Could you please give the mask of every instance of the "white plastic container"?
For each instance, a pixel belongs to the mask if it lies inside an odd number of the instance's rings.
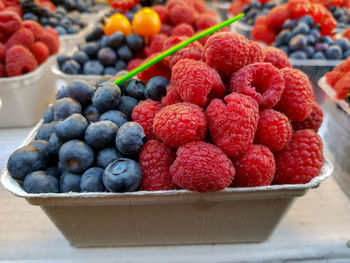
[[[317,187],[326,178],[332,174],[333,164],[326,159],[319,175],[306,184],[298,185],[280,185],[244,188],[228,188],[219,192],[201,194],[185,190],[163,191],[142,191],[127,193],[111,193],[105,192],[97,193],[27,194],[10,175],[6,169],[2,170],[1,181],[5,188],[15,195],[26,199],[30,204],[40,206],[66,238],[72,246],[81,247],[142,246],[152,245],[205,244],[260,242],[266,240],[272,233],[283,216],[292,204],[296,197],[303,196],[309,189]],[[38,128],[38,125],[23,143],[28,144],[34,138]]]
[[[54,101],[56,92],[55,77],[51,71],[51,67],[55,61],[55,56],[51,56],[48,60],[41,65],[34,71],[18,77],[0,78],[0,128],[26,127],[31,126],[38,122],[42,117],[43,113],[49,104]]]
[[[63,35],[59,37],[60,41],[61,49],[60,51],[64,54],[69,53],[80,44],[82,44],[86,42],[85,37],[93,28],[93,24],[90,23],[83,19],[83,22],[86,24],[84,28],[80,30],[77,34],[69,34]]]

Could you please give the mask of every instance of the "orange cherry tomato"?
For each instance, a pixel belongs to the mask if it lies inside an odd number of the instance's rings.
[[[104,30],[105,35],[109,36],[110,35],[111,35],[117,31],[121,31],[124,35],[129,36],[127,35],[131,34],[131,26],[129,21],[124,15],[117,13],[108,18],[105,23]]]
[[[150,37],[159,33],[161,28],[161,21],[158,15],[155,11],[150,8],[147,8],[147,7],[140,10],[135,14],[133,19],[132,21],[132,25],[134,32],[135,33],[141,36],[146,37]]]

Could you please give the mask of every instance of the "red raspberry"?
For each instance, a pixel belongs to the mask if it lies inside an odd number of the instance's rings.
[[[181,23],[187,23],[192,25],[195,20],[196,19],[195,14],[193,9],[187,5],[176,5],[170,10],[169,11],[169,17],[171,21],[174,25],[177,25]]]
[[[177,151],[177,156],[170,168],[170,172],[173,178],[173,182],[182,188],[187,190],[201,192],[211,192],[223,190],[230,185],[235,175],[235,169],[230,159],[218,148],[214,145],[200,141],[195,142],[191,142],[181,147]]]
[[[40,24],[35,21],[31,20],[26,20],[22,23],[23,27],[24,27],[28,29],[33,33],[35,40],[39,40],[45,32],[43,28]]]
[[[341,100],[345,99],[345,97],[349,90],[350,84],[350,72],[347,72],[336,84],[333,88],[334,89],[336,93],[336,97]]]
[[[5,45],[3,45],[0,41],[0,63],[4,62],[6,57],[6,53],[7,49],[6,49]]]
[[[156,5],[151,7],[158,15],[162,23],[166,23],[168,19],[169,14],[168,9],[164,6],[160,5]]]
[[[153,122],[153,129],[155,134],[159,138],[165,143],[171,147],[175,148],[192,141],[196,140],[200,140],[204,139],[206,133],[207,123],[204,111],[196,105],[189,103],[184,102],[167,106],[160,110],[156,115]]]
[[[266,26],[266,20],[267,22],[266,16],[262,16],[258,18],[255,23],[255,26],[262,25],[262,26]]]
[[[6,45],[8,49],[14,46],[15,45],[21,45],[27,48],[27,49],[31,49],[31,48],[35,41],[33,33],[28,29],[26,28],[21,28],[10,37],[6,43]]]
[[[171,57],[169,66],[171,68],[178,62],[182,59],[186,59],[184,58],[200,61],[201,59],[201,51],[198,50],[198,49],[190,47],[186,47],[182,49],[181,49],[178,51]]]
[[[205,12],[206,10],[206,5],[204,0],[188,0],[186,1],[192,3],[192,5],[195,11],[200,14]]]
[[[146,100],[141,102],[133,109],[132,114],[132,118],[133,120],[141,125],[145,132],[147,140],[148,139],[155,138],[155,135],[153,131],[153,121],[155,116],[162,108],[161,104],[159,102],[151,100],[152,99],[148,99]]]
[[[161,102],[162,106],[166,106],[178,103],[183,101],[180,96],[178,92],[176,87],[171,85],[168,85],[166,89],[167,89],[166,96],[161,99]]]
[[[263,48],[264,58],[264,62],[268,62],[275,66],[275,67],[279,69],[286,68],[290,68],[292,67],[288,57],[283,51],[277,48],[273,47],[265,47]]]
[[[262,62],[248,65],[242,68],[233,74],[232,75],[230,83],[230,88],[231,92],[236,92],[244,94],[250,96],[256,100],[261,108],[270,108],[276,105],[280,99],[282,95],[285,86],[283,77],[280,71],[271,64]]]
[[[18,14],[21,18],[23,15],[21,8],[19,5],[15,5],[17,6],[9,6],[4,9],[4,11],[11,11]]]
[[[332,87],[334,87],[339,80],[345,75],[345,72],[337,71],[330,71],[332,72],[327,72],[325,75],[326,80],[328,84]]]
[[[142,64],[144,60],[142,59],[137,58],[132,60],[128,63],[127,70],[130,71],[134,69]]]
[[[289,142],[292,135],[292,127],[287,117],[283,114],[277,111],[271,109],[267,109],[260,112],[260,116],[257,130],[255,136],[255,141],[260,144],[267,146],[271,151],[278,151],[284,148]]]
[[[47,47],[44,43],[40,42],[36,42],[32,47],[31,51],[32,53],[35,57],[39,65],[46,61],[49,56],[49,51]]]
[[[5,36],[1,31],[0,34],[0,41],[1,43],[5,43],[8,39],[9,38],[6,34]]]
[[[150,50],[151,54],[158,53],[156,52],[161,52],[163,49],[164,44],[167,40],[168,38],[169,37],[163,34],[158,34],[156,35],[151,37],[150,42]]]
[[[41,8],[45,8],[49,10],[53,13],[57,12],[56,11],[56,8],[54,4],[49,1],[41,1],[40,0],[39,5]]]
[[[217,14],[215,10],[207,10],[206,9],[205,14],[208,14],[212,16],[216,19],[217,18]]]
[[[312,102],[314,100],[314,96],[311,84],[307,75],[306,75],[301,71],[297,69],[283,68],[281,71],[284,77],[285,83],[285,88],[281,98],[277,105],[277,109],[282,112],[292,121],[303,121],[306,117],[310,115]]]
[[[323,113],[321,107],[315,102],[313,102],[312,105],[312,109],[310,114],[304,121],[300,122],[292,122],[293,129],[296,131],[306,129],[310,129],[316,132],[318,132],[319,129],[322,124],[323,118]]]
[[[139,79],[145,82],[146,82],[151,78],[157,76],[161,76],[169,80],[171,76],[171,72],[169,66],[165,64],[165,62],[166,61],[162,60],[152,66],[142,71],[137,75]],[[154,53],[156,54],[152,54],[146,61],[158,55],[160,53]]]
[[[170,36],[172,35],[173,27],[173,26],[166,24],[162,24],[161,27],[160,33],[163,34],[168,35],[166,36]]]
[[[253,41],[262,42],[269,45],[273,43],[276,37],[276,33],[271,29],[264,25],[259,24],[254,26],[250,34]]]
[[[169,0],[168,2],[167,0],[166,8],[170,11],[175,7],[179,5],[187,5],[186,1],[184,0]]]
[[[258,125],[259,115],[258,105],[256,101],[250,97],[242,94],[232,93],[224,98],[225,102],[219,99],[212,100],[206,110],[207,119],[210,132],[213,142],[230,157],[233,158],[248,150],[249,146],[253,143],[255,133]]]
[[[57,40],[58,42],[59,40],[59,36],[57,32],[54,28],[50,27],[47,27],[46,29],[45,27],[45,31],[50,34],[54,36]]]
[[[202,60],[207,63],[211,67],[216,69],[223,78],[227,78],[231,76],[232,73],[238,70],[244,66],[250,64],[263,61],[263,55],[261,47],[258,44],[248,40],[242,36],[238,34],[230,32],[220,32],[211,36],[206,43],[202,55]]]
[[[37,61],[33,55],[29,50],[24,47],[19,45],[16,45],[8,49],[6,56],[6,64],[5,62],[7,75],[10,77],[14,76],[18,76],[32,71],[36,69],[37,65]]]
[[[194,30],[192,26],[186,23],[183,23],[179,24],[173,29],[172,36],[185,36],[190,37],[194,35]]]
[[[228,10],[228,14],[229,13],[235,16],[236,15],[237,15],[243,11],[244,4],[239,1],[233,1]]]
[[[203,30],[211,27],[217,24],[218,23],[216,19],[216,18],[209,14],[201,14],[197,20],[196,20],[195,24],[196,30]]]
[[[182,42],[187,39],[188,39],[188,37],[182,36],[171,36],[165,41],[163,47],[163,51],[165,51],[174,46]],[[191,47],[196,48],[201,51],[203,50],[203,46],[197,41],[195,41],[187,46],[187,47]]]
[[[268,28],[275,30],[275,32],[279,32],[282,28],[284,22],[291,17],[290,11],[289,13],[286,3],[282,5],[279,5],[272,8],[266,17],[266,23]]]
[[[273,180],[275,172],[275,163],[274,156],[270,150],[266,147],[262,145],[256,145],[252,144],[249,148],[247,152],[243,153],[237,160],[233,161],[234,166],[236,169],[236,174],[233,183],[234,187],[253,187],[270,185]]]
[[[4,2],[2,1],[4,0],[0,0],[0,11],[4,10],[6,6]]]
[[[209,103],[211,99],[217,97],[222,98],[225,94],[225,87],[218,73],[213,69],[209,67],[204,63],[202,62],[189,59],[181,59],[172,69],[172,77],[171,82],[176,86],[179,93],[181,97],[184,101],[193,103],[202,107],[204,107]]]
[[[314,132],[314,131],[306,129],[307,130],[301,130],[294,133],[290,142],[283,150],[275,155],[276,169],[276,184],[301,184],[309,182],[313,178],[318,175],[322,167],[323,161],[323,148],[322,141],[319,135]]]
[[[52,33],[44,32],[44,33],[40,39],[40,41],[44,43],[48,48],[50,53],[51,56],[59,51],[60,44],[58,39],[56,39]]]
[[[0,63],[0,78],[8,76],[6,74],[5,66],[4,65]]]
[[[141,185],[142,189],[148,191],[171,190],[175,188],[170,171],[170,167],[175,159],[175,154],[172,149],[163,143],[156,140],[149,140],[143,147],[139,155],[139,163],[141,167],[142,171],[142,178]]]
[[[12,34],[21,28],[22,20],[20,16],[16,13],[12,11],[1,11],[0,16],[0,32],[4,34],[5,35],[10,35]]]

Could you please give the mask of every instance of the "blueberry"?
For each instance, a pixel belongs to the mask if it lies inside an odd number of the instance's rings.
[[[122,156],[115,148],[105,148],[98,152],[96,159],[97,166],[98,166],[104,169],[112,162],[123,157]]]
[[[349,57],[350,55],[350,49],[347,50],[347,51],[343,53],[343,57],[341,58],[345,59]]]
[[[67,31],[64,27],[60,26],[56,26],[55,29],[57,32],[59,36],[66,35],[67,33]]]
[[[57,57],[57,61],[60,68],[61,68],[66,61],[69,60],[69,57],[65,55],[60,55],[58,56]]]
[[[314,47],[310,46],[306,46],[304,50],[304,51],[306,54],[308,58],[312,58],[312,57],[314,53],[315,52]]]
[[[114,123],[110,121],[98,121],[100,122],[91,123],[87,128],[85,134],[85,141],[92,146],[99,149],[107,147],[112,145],[115,138],[118,130],[118,126]]]
[[[321,36],[319,40],[321,43],[325,43],[329,45],[333,43],[333,39],[329,36],[322,36],[322,38]]]
[[[62,146],[59,151],[59,160],[62,164],[65,170],[69,172],[76,173],[81,173],[88,169],[93,164],[94,160],[94,153],[91,147],[86,143],[82,141],[78,140],[70,140],[72,141],[65,142]]]
[[[315,51],[325,52],[328,48],[328,44],[324,43],[316,43],[315,46]]]
[[[58,179],[55,177],[47,174],[46,172],[42,171],[34,171],[26,176],[24,180],[23,185],[24,190],[28,193],[32,193],[36,194],[43,193],[58,193]]]
[[[62,99],[63,98],[67,98],[69,97],[67,87],[64,87],[59,90],[58,91],[56,96],[56,100]]]
[[[310,34],[311,35],[307,35],[306,39],[307,37],[307,43],[310,45],[314,45],[316,41],[315,37],[314,36]]]
[[[128,122],[128,119],[126,115],[120,111],[115,110],[111,110],[102,114],[100,118],[101,121],[107,120],[111,121],[117,125],[119,127],[121,127],[124,123]]]
[[[314,24],[314,20],[312,16],[308,15],[306,15],[302,17],[298,20],[298,23],[302,22],[308,24],[306,25],[312,26]]]
[[[277,36],[275,40],[275,45],[278,46],[284,45],[288,44],[289,41],[292,36],[292,33],[287,29],[285,29],[281,31]]]
[[[315,52],[312,57],[314,59],[326,59],[326,58],[322,52],[318,51],[319,52]]]
[[[61,69],[64,73],[73,75],[78,74],[80,73],[81,67],[79,63],[74,60],[70,59],[69,59],[62,65]]]
[[[342,39],[337,39],[339,40],[334,41],[333,45],[337,45],[342,48],[343,53],[344,52],[349,49],[350,49],[350,41],[346,38],[340,38]]]
[[[117,70],[113,67],[107,67],[104,69],[104,73],[102,74],[106,75],[110,75],[113,76],[117,74]]]
[[[98,87],[92,99],[93,104],[100,112],[104,112],[113,109],[115,109],[118,105],[120,101],[121,93],[120,88],[112,82],[107,82]]]
[[[125,44],[125,39],[126,41],[124,34],[121,32],[118,31],[109,36],[108,41],[108,46],[109,46],[114,49],[118,49],[119,48]]]
[[[92,61],[88,61],[84,66],[83,71],[85,75],[101,75],[103,72],[104,68],[102,64],[99,61],[95,60],[90,60]]]
[[[89,43],[90,42],[95,41],[94,37],[93,37],[92,33],[88,33],[85,37],[85,41]]]
[[[80,31],[80,27],[77,25],[73,25],[67,28],[67,33],[70,34],[76,34]]]
[[[43,117],[43,121],[44,123],[48,123],[53,121],[53,108],[51,104],[45,111]]]
[[[145,83],[140,80],[132,79],[125,84],[125,95],[132,97],[140,101],[141,99],[142,101],[145,97],[145,90],[146,86]]]
[[[67,89],[69,97],[77,101],[82,105],[86,105],[91,103],[91,100],[94,93],[94,88],[82,81],[75,81],[68,85]]]
[[[60,24],[59,23],[59,22],[58,18],[57,18],[53,16],[54,17],[50,17],[48,22],[50,26],[55,27]]]
[[[133,57],[132,51],[131,51],[127,45],[125,45],[121,47],[117,50],[118,57],[122,60],[126,62],[130,61]]]
[[[142,174],[141,168],[138,163],[133,160],[125,158],[120,159],[115,161],[110,164],[105,170],[103,176],[103,182],[106,188],[111,192],[131,192],[137,190],[141,182]]]
[[[117,72],[124,70],[127,68],[127,63],[126,63],[122,60],[118,60],[115,65],[115,68]]]
[[[80,192],[80,187],[81,175],[73,173],[67,172],[65,172],[61,175],[60,180],[60,191],[61,193],[76,192]]]
[[[23,16],[23,20],[31,20],[38,21],[38,17],[34,14],[29,12],[30,13],[25,13]]]
[[[88,125],[88,123],[84,116],[80,115],[82,114],[73,114],[61,122],[57,125],[56,126],[56,133],[59,138],[65,140],[78,139],[83,137],[85,133],[85,131]]]
[[[292,59],[307,59],[307,54],[303,51],[297,50],[299,51],[295,51],[289,54],[289,58]]]
[[[28,145],[34,146],[36,147],[45,153],[46,157],[50,156],[49,155],[49,145],[48,141],[44,140],[35,140],[31,141]]]
[[[307,45],[307,40],[305,36],[300,34],[293,37],[292,38],[289,43],[289,49],[292,51],[299,50],[303,50]]]
[[[297,22],[296,20],[292,20],[288,19],[283,23],[283,27],[281,28],[286,29],[288,29],[292,30],[293,28],[297,26]]]
[[[114,77],[110,76],[104,76],[102,77],[96,81],[95,86],[97,90],[97,87],[101,86],[103,83],[112,82],[115,80]]]
[[[129,12],[124,16],[131,22],[133,20],[135,13],[131,12]]]
[[[289,50],[288,46],[280,46],[279,48],[286,54],[288,55],[289,54]]]
[[[93,167],[85,171],[81,178],[80,184],[80,188],[81,192],[104,192],[105,188],[103,184],[102,178],[104,171],[105,170],[97,167]]]
[[[326,51],[325,54],[327,59],[334,60],[340,60],[342,57],[342,50],[339,46],[335,45],[331,45]]]
[[[320,31],[317,29],[311,29],[310,34],[311,35],[315,38],[316,42],[320,37]]]
[[[82,109],[80,104],[76,101],[71,98],[64,98],[57,100],[55,104],[53,104],[53,109],[54,119],[55,121],[64,119],[75,113],[81,113]]]
[[[55,132],[55,127],[57,123],[55,122],[51,122],[49,123],[45,123],[41,124],[38,130],[36,137],[37,140],[43,140],[48,141],[51,135],[51,134]]]
[[[108,45],[109,37],[107,36],[103,36],[99,42],[98,45],[100,50],[101,49],[107,47],[108,47]]]
[[[297,23],[299,24],[292,30],[292,35],[294,36],[300,34],[306,35],[307,34],[310,32],[310,28],[306,23],[302,22],[301,23]]]
[[[89,57],[85,52],[81,51],[76,51],[72,57],[72,59],[79,63],[82,67],[89,59]]]
[[[97,45],[94,43],[86,43],[88,44],[81,45],[79,48],[79,49],[87,54],[90,58],[91,59],[93,59],[97,57],[97,54],[99,50]]]
[[[50,136],[49,142],[48,149],[50,156],[50,157],[55,156],[57,155],[61,146],[63,145],[64,141],[57,136],[56,132]]]
[[[138,105],[139,101],[132,97],[127,96],[123,96],[120,98],[120,102],[118,106],[118,110],[122,112],[129,118],[131,117],[132,112],[134,108],[134,107]]]
[[[120,127],[117,133],[116,140],[116,145],[118,150],[121,154],[129,156],[134,155],[139,153],[139,151],[143,145],[145,140],[145,134],[143,129],[142,126],[135,122],[127,122]]]
[[[133,51],[139,51],[143,50],[145,44],[143,38],[140,36],[136,34],[131,34],[127,36],[126,41],[128,47]]]
[[[108,47],[107,47],[99,50],[98,55],[98,59],[101,64],[105,66],[110,66],[115,64],[117,60],[117,56],[114,50]]]
[[[145,95],[147,99],[151,99],[157,101],[161,101],[161,98],[165,96],[166,94],[166,88],[169,84],[169,82],[166,78],[158,76],[150,79],[147,84],[146,89]]]
[[[35,146],[28,145],[23,147],[22,147],[17,150],[10,156],[7,164],[7,168],[13,178],[20,180],[23,180],[26,175],[34,171],[39,170],[45,169],[46,165],[46,157],[44,152]]]
[[[93,33],[91,33],[94,40],[98,40],[102,38],[104,35],[104,31],[102,26],[98,26],[91,32]]]
[[[61,173],[58,167],[50,167],[46,169],[46,174],[53,176],[53,177],[60,178],[61,174]]]

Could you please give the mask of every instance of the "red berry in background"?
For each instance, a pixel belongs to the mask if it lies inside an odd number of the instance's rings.
[[[203,30],[211,27],[217,24],[218,23],[216,18],[209,14],[203,14],[199,16],[195,23],[195,26],[196,30]]]
[[[2,11],[0,14],[0,32],[5,35],[10,35],[20,29],[22,21],[21,17],[16,13],[11,11]]]
[[[336,84],[333,88],[335,90],[336,94],[336,98],[341,100],[345,99],[346,94],[349,92],[350,82],[350,72],[347,72]]]
[[[334,87],[339,80],[346,74],[345,72],[337,71],[330,71],[332,72],[327,72],[325,75],[326,80],[328,84],[332,87]]]
[[[238,187],[253,187],[270,185],[274,179],[275,169],[275,163],[274,156],[270,150],[266,146],[260,145],[256,145],[252,144],[249,148],[247,152],[243,153],[240,157],[233,161],[234,166],[236,170],[235,179],[234,177],[233,186]]]
[[[45,29],[46,33],[48,33],[54,36],[57,40],[58,42],[59,40],[59,36],[57,32],[54,28],[50,27],[46,27]]]
[[[17,13],[21,18],[23,15],[21,7],[18,5],[14,5],[16,6],[8,6],[3,10],[5,11],[9,11]]]
[[[323,120],[323,113],[321,107],[315,102],[313,102],[312,105],[312,109],[310,114],[304,121],[300,122],[292,122],[293,129],[296,131],[298,130],[309,129],[314,130],[312,131],[318,132]]]
[[[33,33],[29,29],[25,28],[21,28],[12,35],[5,44],[7,48],[10,48],[14,46],[15,45],[21,45],[27,48],[27,49],[31,49],[31,48],[35,41]]]
[[[50,53],[51,56],[59,51],[60,43],[57,37],[56,39],[53,34],[46,32],[45,32],[40,39],[40,41],[44,43],[48,48]]]
[[[287,117],[283,114],[277,111],[271,109],[267,109],[260,112],[260,116],[257,129],[255,136],[255,142],[266,146],[273,152],[281,150],[288,144],[292,135],[292,127]]]
[[[223,190],[230,185],[235,175],[235,169],[230,159],[216,146],[202,141],[191,142],[179,148],[176,154],[177,156],[173,164],[171,165],[170,170],[174,183],[184,189],[192,191],[203,192],[211,192]]]
[[[158,15],[162,23],[162,24],[167,22],[169,15],[168,9],[164,6],[160,5],[156,5],[151,7]]]
[[[161,52],[163,49],[164,44],[168,38],[169,37],[163,34],[158,34],[153,36],[150,39],[150,46],[149,44],[151,54],[158,53],[156,52]]]
[[[0,65],[0,78],[8,76],[6,74],[6,72],[5,67],[1,62]]]
[[[267,44],[269,45],[273,43],[276,37],[276,34],[274,30],[270,29],[265,25],[255,25],[250,33],[253,40],[258,42],[262,42]]]
[[[183,36],[190,37],[194,35],[194,30],[192,26],[186,23],[181,23],[174,27],[172,34],[172,36]]]
[[[164,96],[161,100],[161,102],[162,106],[166,106],[178,103],[183,101],[180,96],[178,92],[176,87],[170,84],[170,85],[167,86],[166,91],[166,96]]]
[[[173,30],[173,26],[166,24],[162,24],[161,27],[160,33],[168,36],[171,36]]]
[[[187,23],[192,25],[196,19],[195,14],[192,8],[187,5],[177,5],[170,10],[169,11],[169,18],[173,25],[177,25],[181,23]]]
[[[26,20],[22,23],[23,27],[24,27],[28,29],[33,33],[35,40],[39,40],[45,32],[43,28],[40,24],[35,21],[31,20]]]
[[[290,142],[283,150],[275,154],[276,170],[276,184],[303,184],[309,182],[313,178],[318,175],[322,167],[323,161],[323,148],[322,141],[319,135],[313,131],[307,129],[305,130],[301,130],[294,133]]]
[[[19,76],[26,73],[30,72],[36,69],[37,65],[37,62],[35,58],[31,52],[26,48],[20,45],[16,45],[7,50],[5,66],[6,68],[6,72],[9,77],[15,76]]]
[[[50,54],[49,55],[49,51],[47,47],[44,43],[40,42],[37,42],[32,46],[31,51],[35,58],[36,58],[37,62],[39,65],[46,61]]]
[[[144,82],[146,82],[153,77],[157,76],[161,76],[169,80],[171,76],[171,71],[168,65],[166,65],[164,60],[161,60],[161,61],[142,71],[137,75],[139,79],[143,81]],[[148,59],[148,60],[159,54],[160,53],[153,53]],[[145,63],[147,61],[146,59]]]
[[[156,115],[153,122],[153,128],[154,132],[158,138],[171,147],[175,148],[195,140],[203,140],[205,136],[207,128],[207,121],[203,109],[194,104],[184,102],[167,106],[160,110]]]
[[[190,59],[200,61],[201,59],[201,51],[196,48],[190,47],[185,47],[176,52],[175,54],[171,56],[169,65],[171,69],[177,62],[178,62],[182,59]]]
[[[170,171],[170,167],[174,161],[176,156],[172,149],[165,144],[159,141],[155,140],[149,140],[143,147],[139,155],[139,163],[141,167],[142,171],[142,178],[141,185],[142,189],[148,191],[171,190],[175,188]]]
[[[273,47],[269,47],[269,46],[263,48],[264,58],[264,62],[266,62],[270,63],[274,66],[279,69],[286,68],[290,68],[292,67],[288,57],[285,52],[284,52],[280,49]]]
[[[136,68],[142,64],[143,64],[144,59],[143,61],[143,59],[136,58],[132,60],[128,63],[127,70],[128,71],[130,71]]]
[[[286,4],[282,4],[284,5],[278,5],[270,10],[270,11],[266,17],[266,25],[271,29],[275,30],[275,32],[279,32],[282,28],[283,24],[287,19],[291,17],[291,15],[288,9]]]
[[[0,63],[4,62],[5,60],[7,48],[0,42]]]

